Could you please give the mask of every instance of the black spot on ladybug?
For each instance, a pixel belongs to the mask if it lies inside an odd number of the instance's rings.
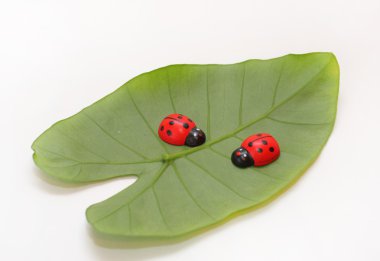
[[[189,117],[188,120],[189,122],[193,122]]]
[[[262,153],[263,150],[260,148],[258,148],[257,151],[258,153]]]
[[[250,147],[252,147],[253,143],[252,145],[252,142],[249,142],[248,145]]]
[[[170,136],[172,135],[172,132],[169,130],[167,130],[167,135]]]
[[[262,144],[265,145],[269,144],[268,143],[266,140],[262,140]]]
[[[170,125],[174,125],[174,121],[170,121],[169,123]]]
[[[176,118],[182,119],[183,117],[184,116],[180,115]]]
[[[263,135],[260,133],[256,135],[259,136],[259,137]]]
[[[272,147],[270,147],[269,150],[270,152],[274,152],[274,148]]]
[[[164,130],[164,126],[161,126],[160,130],[163,131]]]
[[[187,129],[189,128],[189,125],[186,123],[184,123],[183,126],[186,130]]]

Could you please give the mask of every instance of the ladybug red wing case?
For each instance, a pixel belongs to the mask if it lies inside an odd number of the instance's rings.
[[[266,165],[274,161],[279,157],[280,153],[279,145],[272,135],[265,133],[258,134],[252,135],[242,142],[241,146],[246,149],[254,160],[254,166],[261,166]]]
[[[277,159],[280,155],[280,148],[277,142],[273,136],[269,134],[265,133],[258,133],[250,136],[244,140],[240,147],[233,152],[231,156],[232,162],[238,167],[244,168],[252,165],[255,166],[263,166],[269,164]]]
[[[197,128],[196,124],[188,117],[184,115],[175,113],[177,114],[170,114],[164,118],[159,126],[158,133],[160,138],[167,143],[174,145],[180,146],[185,145],[192,147],[201,145],[205,142],[206,138],[205,134],[201,129]]]

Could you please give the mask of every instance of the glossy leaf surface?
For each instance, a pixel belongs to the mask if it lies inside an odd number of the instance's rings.
[[[87,219],[98,232],[135,238],[171,237],[182,235],[219,222],[239,211],[264,204],[295,182],[319,155],[333,128],[336,112],[339,81],[339,68],[335,57],[329,53],[311,53],[302,55],[291,55],[269,60],[253,60],[231,65],[173,65],[142,74],[128,82],[111,94],[73,116],[57,123],[42,134],[33,144],[35,163],[47,174],[68,182],[90,182],[131,175],[138,176],[137,181],[129,187],[106,200],[91,206],[87,210]],[[230,153],[239,146],[245,137],[258,132],[269,132],[280,142],[281,156],[277,161],[265,167],[241,169],[234,167],[230,160]],[[193,148],[172,146],[158,139],[157,128],[163,117],[174,112],[185,114],[192,118],[207,135],[207,141],[203,146]]]

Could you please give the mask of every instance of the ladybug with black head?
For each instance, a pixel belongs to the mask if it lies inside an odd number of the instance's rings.
[[[190,118],[186,116],[181,114],[175,113],[167,116],[163,119],[159,126],[158,133],[160,138],[167,143],[178,146],[185,145],[191,147],[195,147],[203,144],[206,140],[206,136],[204,132],[196,126],[196,125]]]
[[[240,168],[245,168],[251,166],[263,166],[268,164],[276,160],[280,155],[280,148],[277,142],[273,136],[269,134],[265,133],[258,133],[250,136],[243,141],[240,147],[233,151],[231,158],[234,165]]]

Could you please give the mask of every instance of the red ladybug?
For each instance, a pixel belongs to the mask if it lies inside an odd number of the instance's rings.
[[[192,147],[201,145],[205,142],[206,138],[205,134],[201,129],[197,128],[195,123],[191,119],[184,115],[180,114],[170,114],[162,120],[158,130],[159,137],[164,141],[170,144],[175,145],[186,145]]]
[[[276,160],[280,155],[280,149],[278,144],[274,137],[269,134],[265,133],[260,133],[252,135],[245,139],[239,148],[238,148],[232,153],[231,158],[232,161],[237,167],[244,168],[251,166],[263,166],[268,164]]]

